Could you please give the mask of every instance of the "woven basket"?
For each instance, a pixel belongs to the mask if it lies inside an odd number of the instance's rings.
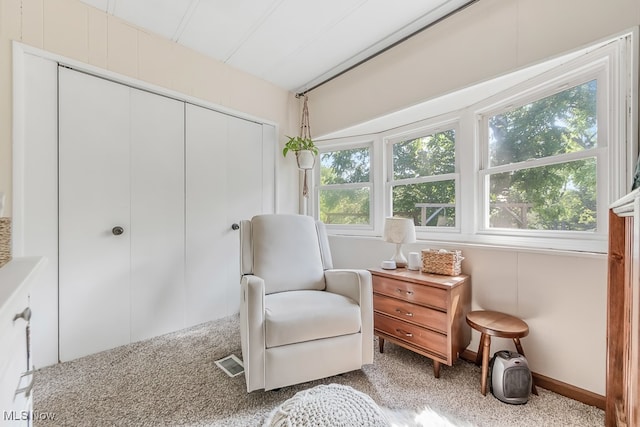
[[[0,217],[0,268],[5,264],[11,260],[11,217]]]
[[[461,251],[457,250],[450,251],[434,249],[426,249],[421,251],[422,261],[422,266],[421,271],[427,273],[432,273],[451,276],[459,275],[461,272],[461,263],[463,259]]]

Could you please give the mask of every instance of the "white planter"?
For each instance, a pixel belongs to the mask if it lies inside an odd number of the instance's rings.
[[[309,169],[313,169],[315,162],[315,157],[314,153],[310,150],[301,150],[296,152],[296,157],[299,168],[307,170]]]

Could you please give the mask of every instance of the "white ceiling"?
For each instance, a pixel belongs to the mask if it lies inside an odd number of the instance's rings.
[[[147,30],[174,41],[294,92],[303,92],[332,77],[421,29],[474,0],[201,0],[81,0],[81,1]]]

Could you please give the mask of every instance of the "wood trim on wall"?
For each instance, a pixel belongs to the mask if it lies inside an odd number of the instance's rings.
[[[632,221],[632,217],[620,217],[612,210],[609,210],[609,240],[608,273],[607,330],[607,360],[606,391],[607,395],[605,411],[605,426],[623,425],[627,423],[619,417],[625,412],[625,408],[620,407],[624,402],[626,353],[628,330],[628,313],[627,306],[629,279],[629,264],[631,249],[631,239],[629,234],[632,228],[628,222]]]
[[[604,410],[605,408],[605,396],[600,395],[592,392],[534,372],[532,373],[536,386],[543,388],[561,395],[570,398],[588,405],[594,406]],[[467,349],[460,354],[460,358],[461,358],[469,362],[475,363],[477,353]]]

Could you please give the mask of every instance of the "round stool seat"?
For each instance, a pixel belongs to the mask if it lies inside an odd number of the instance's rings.
[[[487,380],[491,340],[491,336],[502,338],[508,338],[512,339],[519,354],[525,356],[520,340],[520,338],[527,336],[529,332],[529,328],[526,322],[514,316],[499,312],[486,310],[470,311],[466,317],[467,323],[474,329],[481,332],[480,342],[477,353],[476,364],[482,366],[481,391],[483,395],[486,395],[487,387]],[[532,383],[532,393],[538,394],[534,381]]]
[[[527,336],[529,332],[528,324],[519,318],[501,312],[480,310],[467,313],[467,323],[473,328],[484,334],[504,338],[521,338]]]

